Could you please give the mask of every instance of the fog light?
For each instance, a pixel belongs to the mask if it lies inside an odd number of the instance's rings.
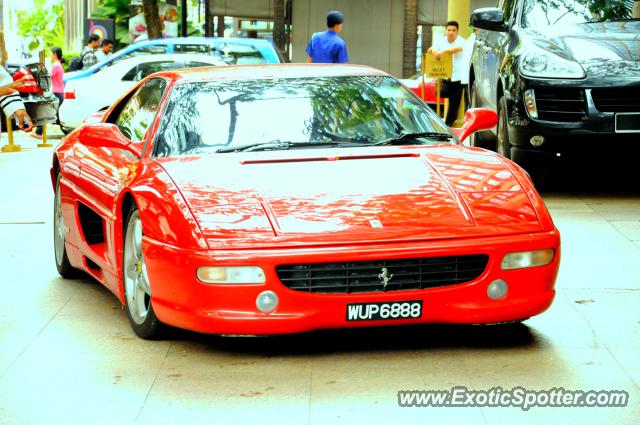
[[[543,249],[540,250],[510,253],[505,255],[501,263],[501,270],[507,270],[525,268],[547,265],[553,261],[555,254],[555,249]]]
[[[538,115],[536,103],[534,91],[533,89],[529,89],[524,92],[524,102],[528,113],[531,118],[538,118]]]
[[[256,299],[256,305],[259,310],[264,313],[270,313],[276,309],[278,305],[279,299],[276,293],[272,291],[268,290],[260,293]]]
[[[530,144],[535,147],[537,147],[541,146],[544,142],[545,140],[543,136],[537,135],[530,138]]]
[[[506,294],[508,289],[508,285],[504,280],[498,279],[490,283],[487,289],[487,293],[488,297],[495,300],[503,298]]]

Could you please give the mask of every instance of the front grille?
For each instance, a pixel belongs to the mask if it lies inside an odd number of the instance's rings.
[[[488,255],[474,255],[388,260],[350,262],[282,265],[275,268],[281,282],[290,289],[299,291],[321,293],[353,293],[394,291],[424,289],[458,284],[470,281],[480,276],[486,268],[489,259]],[[386,267],[388,280],[386,286],[381,275]]]
[[[591,93],[596,109],[602,112],[640,112],[640,86],[636,87],[625,87],[592,89]]]
[[[586,103],[583,90],[578,88],[536,88],[534,90],[538,115],[538,119],[547,121],[568,122],[579,122],[586,118]]]

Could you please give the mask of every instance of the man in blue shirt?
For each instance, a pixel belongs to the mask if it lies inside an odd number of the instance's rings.
[[[343,63],[348,62],[348,55],[345,41],[338,35],[342,28],[344,17],[342,13],[338,11],[332,11],[327,14],[327,24],[328,30],[323,32],[314,33],[309,42],[306,51],[308,55],[307,59],[307,63]]]

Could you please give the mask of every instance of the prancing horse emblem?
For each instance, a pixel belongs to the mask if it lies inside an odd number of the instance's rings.
[[[389,274],[387,268],[383,267],[380,274],[379,273],[378,277],[383,284],[383,289],[385,289],[389,281],[393,278],[393,274]]]

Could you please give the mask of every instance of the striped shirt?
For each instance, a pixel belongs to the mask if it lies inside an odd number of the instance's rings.
[[[4,113],[7,117],[11,117],[16,111],[21,109],[25,109],[25,107],[19,94],[20,93],[15,92],[15,93],[0,97],[0,107]],[[4,68],[0,66],[0,86],[3,86],[13,82],[13,78],[9,74]]]

